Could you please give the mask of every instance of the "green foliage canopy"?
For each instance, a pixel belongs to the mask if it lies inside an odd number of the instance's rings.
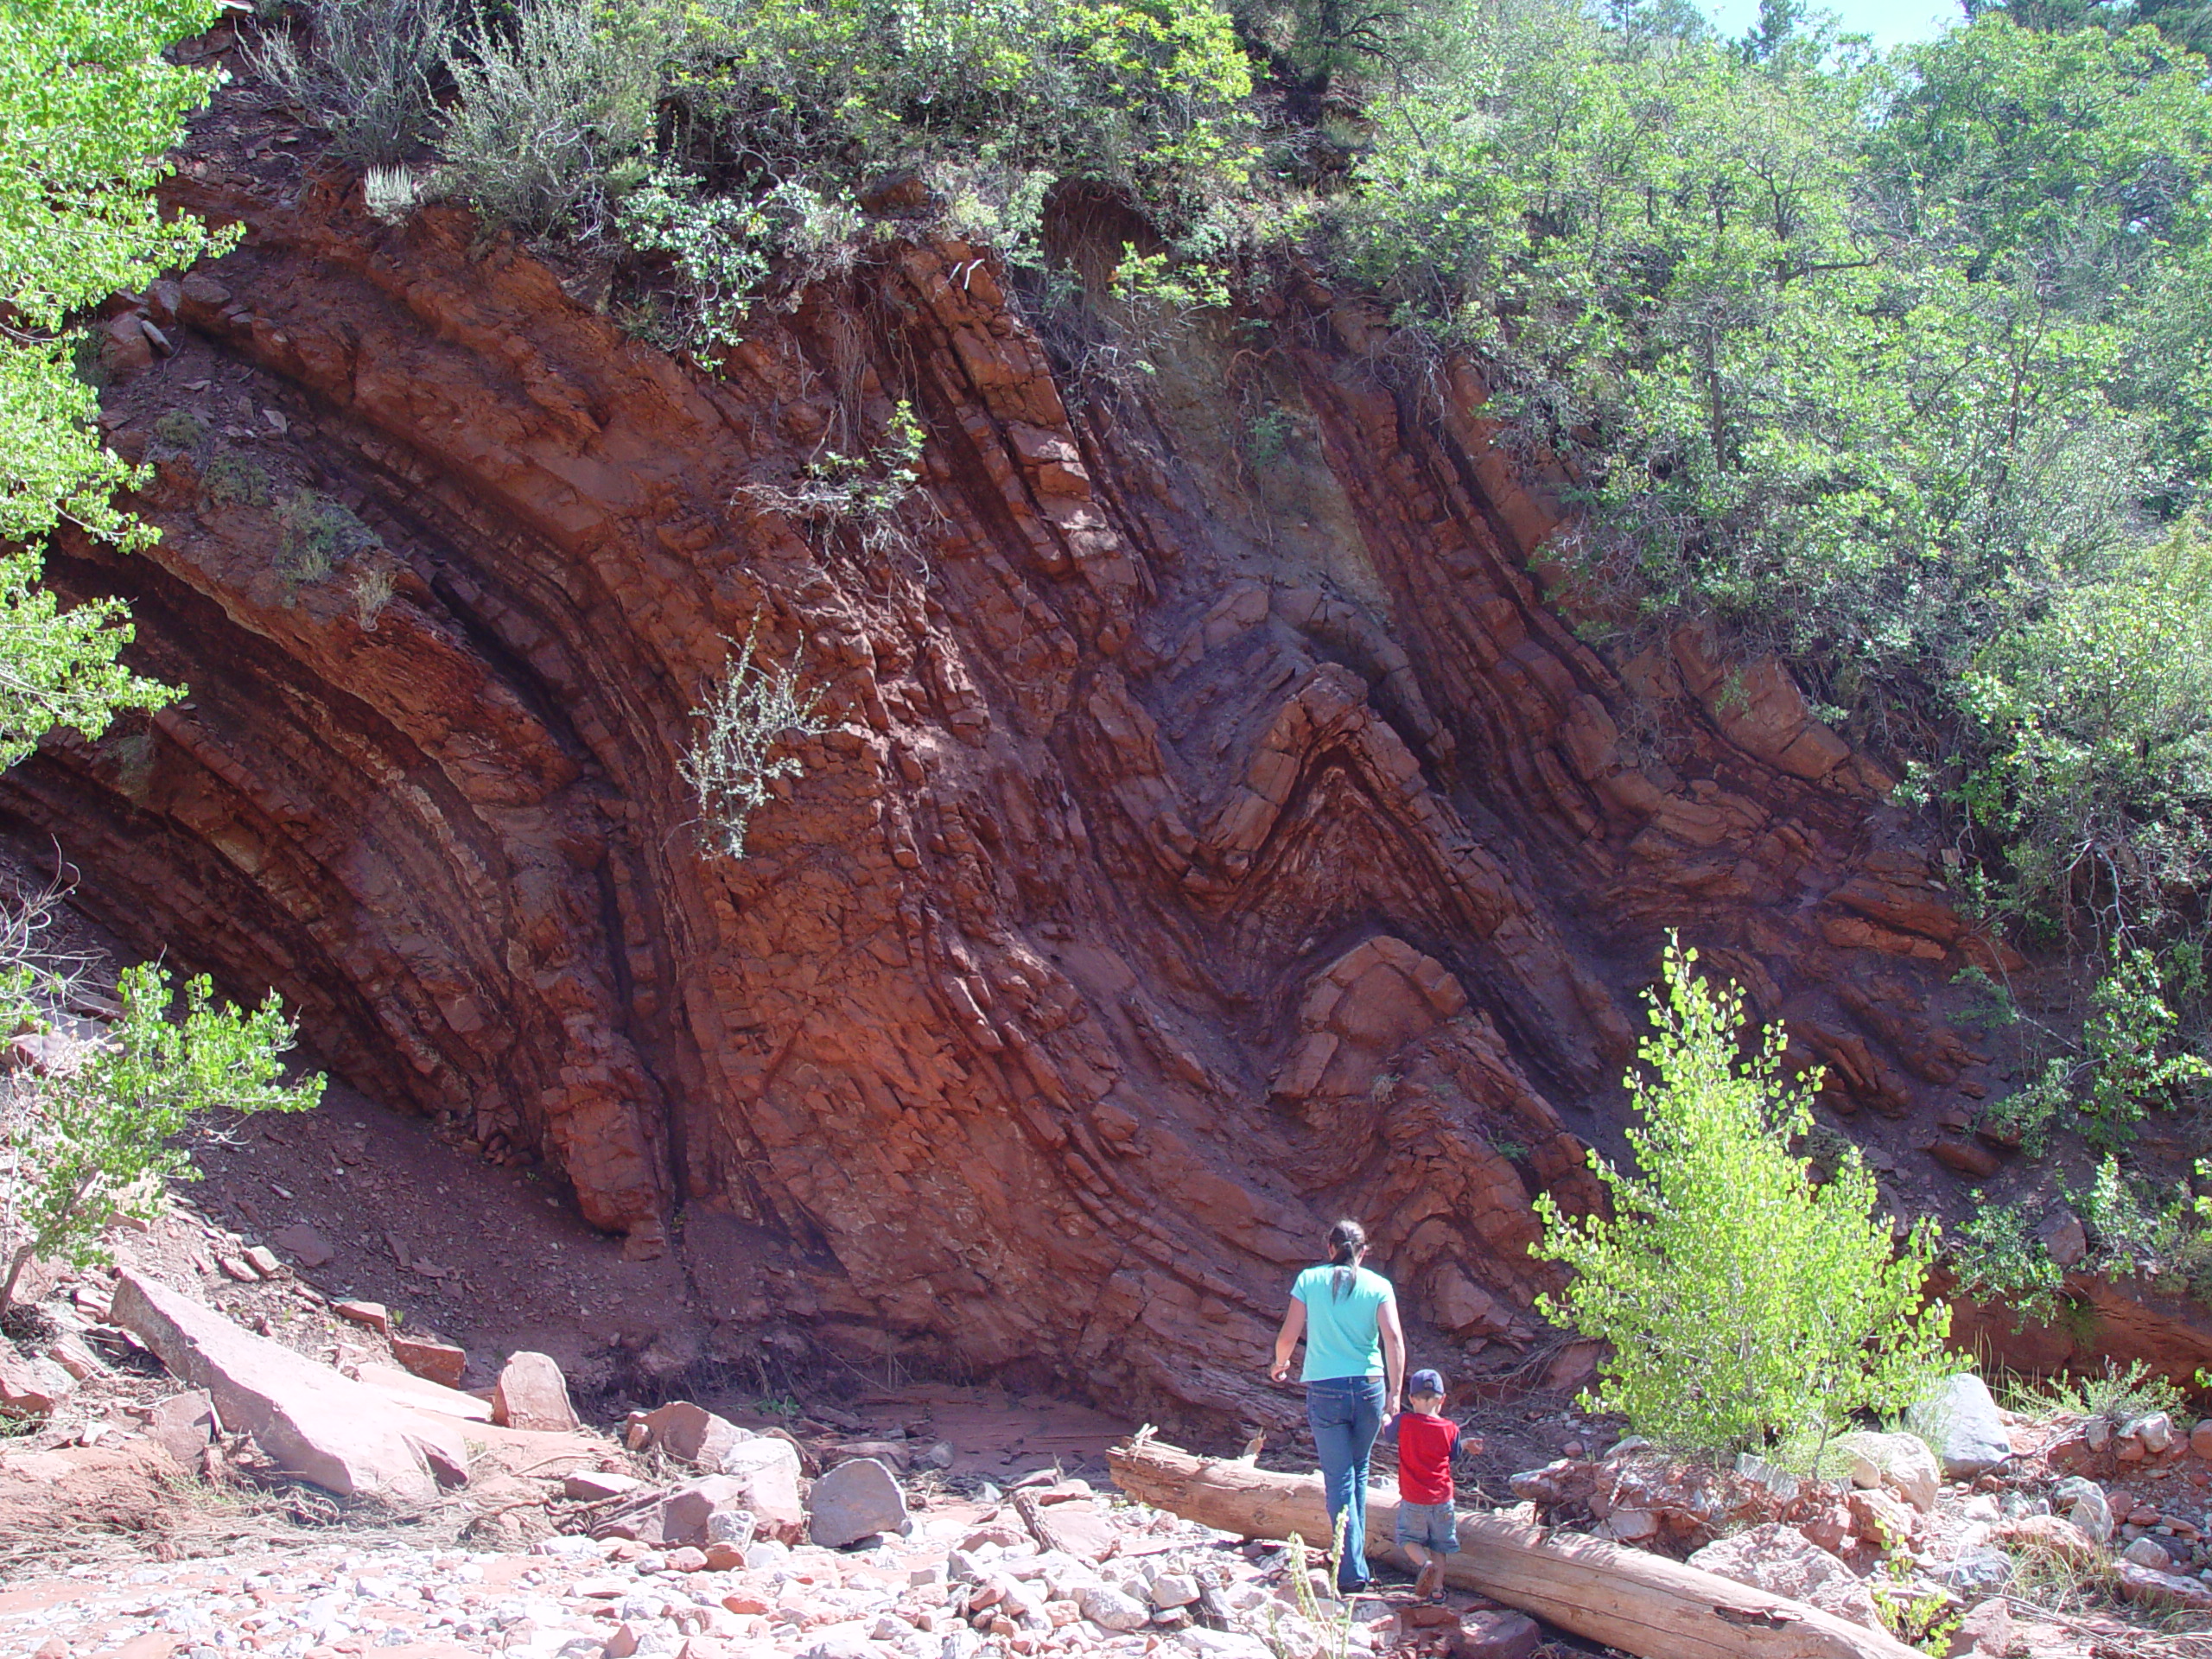
[[[218,13],[213,0],[15,0],[0,10],[0,295],[8,308],[0,334],[0,538],[10,550],[0,556],[0,765],[15,762],[56,721],[96,737],[117,708],[157,706],[172,694],[122,668],[116,657],[130,635],[121,604],[91,604],[64,613],[38,584],[43,540],[65,519],[123,546],[143,545],[154,533],[116,508],[111,497],[137,474],[99,443],[95,391],[74,370],[79,337],[66,327],[73,313],[200,256],[218,240],[191,219],[164,219],[149,194],[188,114],[209,96],[215,72],[166,63],[163,48],[207,29]]]

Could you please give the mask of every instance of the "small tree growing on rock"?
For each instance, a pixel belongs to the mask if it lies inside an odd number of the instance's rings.
[[[779,752],[789,742],[829,731],[830,723],[816,714],[820,691],[800,692],[796,657],[789,665],[773,666],[760,661],[757,652],[758,617],[741,646],[732,655],[723,677],[694,714],[705,724],[683,762],[683,775],[699,799],[702,841],[709,850],[741,860],[751,815],[769,799],[773,779],[804,776],[804,765],[795,755]]]
[[[185,982],[181,1020],[168,1018],[174,997],[169,975],[154,964],[125,969],[118,989],[123,1010],[106,1037],[54,1057],[39,1069],[12,1072],[0,1097],[0,1241],[4,1241],[6,1273],[0,1283],[0,1315],[10,1310],[23,1271],[35,1258],[56,1259],[80,1268],[105,1260],[105,1230],[118,1216],[149,1221],[164,1211],[168,1181],[199,1179],[188,1149],[175,1143],[198,1116],[213,1110],[300,1112],[319,1103],[325,1083],[319,1074],[293,1084],[280,1080],[280,1057],[293,1046],[296,1030],[274,993],[251,1012],[218,1005],[205,976]],[[38,1027],[35,970],[18,966],[0,981],[0,1007],[9,1011],[10,1028]]]
[[[1639,1123],[1627,1132],[1639,1169],[1624,1173],[1592,1152],[1590,1163],[1613,1198],[1615,1217],[1568,1218],[1547,1194],[1536,1200],[1546,1233],[1531,1254],[1568,1265],[1575,1274],[1562,1295],[1541,1300],[1546,1316],[1611,1345],[1588,1408],[1624,1413],[1637,1433],[1689,1450],[1732,1451],[1828,1433],[1856,1409],[1903,1408],[1933,1372],[1948,1325],[1948,1307],[1923,1296],[1936,1233],[1924,1219],[1897,1249],[1870,1174],[1853,1148],[1825,1184],[1816,1185],[1788,1142],[1808,1128],[1817,1076],[1793,1084],[1782,1075],[1783,1029],[1768,1026],[1755,1052],[1742,1053],[1743,997],[1735,985],[1719,990],[1693,971],[1697,955],[1670,942],[1661,988],[1649,994],[1655,1033],[1638,1050],[1649,1074],[1627,1077]]]

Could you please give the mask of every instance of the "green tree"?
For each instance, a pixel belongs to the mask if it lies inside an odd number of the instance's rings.
[[[23,1269],[35,1258],[62,1260],[79,1267],[105,1259],[105,1230],[118,1215],[149,1220],[163,1211],[169,1181],[199,1178],[188,1150],[174,1143],[200,1116],[213,1111],[300,1111],[318,1104],[324,1084],[320,1074],[289,1085],[279,1079],[279,1057],[292,1046],[295,1032],[273,995],[252,1012],[218,1006],[205,976],[183,985],[181,1020],[168,1018],[174,995],[168,975],[150,963],[124,970],[118,988],[123,1011],[107,1037],[40,1077],[15,1073],[0,1103],[6,1128],[0,1173],[0,1240],[7,1266],[0,1287],[0,1314],[7,1312]],[[10,1029],[39,1026],[37,982],[29,969],[16,969],[0,993]]]
[[[123,605],[96,601],[64,613],[39,585],[44,540],[65,519],[100,538],[133,548],[155,534],[113,505],[113,493],[140,476],[99,443],[96,391],[74,369],[81,334],[68,325],[79,310],[220,245],[195,219],[163,217],[150,194],[189,114],[210,95],[217,72],[167,63],[164,48],[209,28],[219,10],[214,0],[11,0],[0,16],[0,292],[9,308],[0,348],[0,536],[10,550],[0,557],[0,764],[12,764],[56,722],[97,737],[117,709],[156,707],[175,694],[128,671],[117,659],[131,636]]]
[[[1649,995],[1654,1033],[1639,1048],[1647,1072],[1628,1076],[1637,1123],[1628,1131],[1638,1170],[1626,1173],[1592,1153],[1592,1166],[1611,1195],[1614,1217],[1567,1217],[1548,1194],[1536,1200],[1546,1233],[1531,1254],[1567,1265],[1574,1274],[1563,1294],[1541,1303],[1546,1316],[1611,1345],[1591,1407],[1624,1414],[1636,1432],[1686,1448],[1721,1452],[1832,1431],[1854,1411],[1906,1405],[1934,1367],[1948,1325],[1948,1308],[1923,1296],[1936,1235],[1924,1219],[1897,1249],[1878,1204],[1873,1178],[1852,1150],[1826,1184],[1816,1185],[1787,1143],[1810,1125],[1810,1083],[1784,1079],[1782,1028],[1769,1026],[1748,1058],[1738,1050],[1745,1020],[1739,989],[1718,989],[1694,973],[1696,954],[1669,944],[1660,988]]]

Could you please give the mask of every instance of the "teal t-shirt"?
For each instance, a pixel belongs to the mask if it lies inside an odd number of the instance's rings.
[[[1333,1280],[1339,1268],[1324,1264],[1304,1270],[1294,1283],[1291,1294],[1306,1306],[1306,1349],[1301,1379],[1306,1381],[1345,1377],[1382,1376],[1384,1372],[1379,1332],[1380,1307],[1394,1300],[1394,1288],[1386,1278],[1363,1268],[1352,1270],[1351,1282],[1339,1297],[1333,1293]]]

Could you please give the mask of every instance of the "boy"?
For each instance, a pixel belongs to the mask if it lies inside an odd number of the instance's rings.
[[[1455,1496],[1451,1459],[1462,1447],[1459,1426],[1440,1415],[1445,1393],[1443,1380],[1436,1370],[1417,1370],[1408,1380],[1407,1408],[1389,1427],[1398,1452],[1399,1491],[1395,1538],[1419,1569],[1414,1592],[1427,1601],[1442,1600],[1444,1561],[1457,1549]],[[1480,1442],[1469,1442],[1465,1450],[1477,1450]]]

